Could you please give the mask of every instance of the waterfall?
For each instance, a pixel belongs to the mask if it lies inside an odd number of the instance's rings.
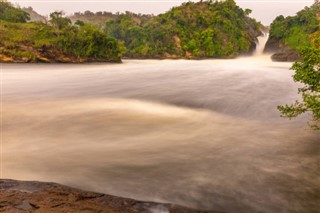
[[[263,52],[264,48],[269,36],[269,33],[263,33],[263,35],[258,37],[258,41],[256,47],[256,49],[254,55],[256,56],[263,55]]]

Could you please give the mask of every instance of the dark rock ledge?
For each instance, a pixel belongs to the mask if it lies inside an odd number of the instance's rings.
[[[272,55],[271,57],[272,61],[285,62],[293,62],[299,60],[301,60],[301,58],[298,54],[297,51],[293,50],[288,51],[278,52]]]
[[[171,204],[165,204],[159,203],[138,201],[131,199],[122,198],[104,194],[85,191],[69,187],[54,183],[50,183],[33,181],[20,181],[5,179],[0,179],[0,212],[41,212],[45,213],[58,212],[80,212],[123,213],[135,213],[139,212],[144,213],[219,213],[215,211],[195,210]]]
[[[264,49],[264,53],[268,53],[273,55],[271,57],[272,61],[283,62],[293,62],[301,59],[297,51],[287,46],[282,42],[281,41],[274,38],[269,38],[266,44]]]

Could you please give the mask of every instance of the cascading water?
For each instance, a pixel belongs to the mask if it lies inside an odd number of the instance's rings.
[[[256,56],[260,56],[264,54],[263,51],[269,36],[269,33],[263,33],[263,35],[258,37],[258,41],[256,47],[256,49],[254,55]]]

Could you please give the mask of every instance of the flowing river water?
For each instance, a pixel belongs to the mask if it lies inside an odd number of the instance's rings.
[[[194,208],[243,213],[253,212],[270,213],[292,212],[301,213],[320,213],[320,134],[309,130],[306,124],[308,115],[291,121],[281,118],[276,108],[280,104],[290,103],[299,98],[297,91],[298,85],[292,82],[291,64],[271,62],[267,55],[229,60],[203,60],[199,61],[177,60],[124,60],[124,64],[86,64],[82,65],[58,64],[3,64],[2,71],[3,95],[2,99],[3,131],[3,178],[49,181],[58,182],[83,189],[142,200],[174,203]]]

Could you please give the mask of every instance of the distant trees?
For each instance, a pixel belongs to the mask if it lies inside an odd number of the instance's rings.
[[[252,10],[250,9],[245,9],[244,13],[246,14],[244,15],[248,15],[252,13]]]
[[[71,61],[113,61],[117,62],[121,61],[121,50],[117,40],[110,37],[101,30],[94,26],[86,24],[82,21],[78,21],[73,25],[70,19],[64,16],[63,11],[58,11],[51,13],[48,23],[34,22],[25,23],[28,16],[25,16],[25,12],[18,8],[13,7],[9,2],[0,1],[0,18],[6,23],[0,26],[0,33],[1,37],[0,42],[2,48],[0,48],[0,57],[5,56],[20,61],[30,61],[43,60],[47,57],[52,59],[67,58]]]
[[[71,20],[68,18],[62,16],[64,15],[63,11],[57,11],[50,14],[50,21],[49,21],[52,25],[53,26],[57,29],[60,30],[70,25],[71,24]]]
[[[28,13],[24,11],[14,7],[13,5],[5,0],[0,0],[0,20],[3,20],[18,23],[24,23],[31,19]]]

